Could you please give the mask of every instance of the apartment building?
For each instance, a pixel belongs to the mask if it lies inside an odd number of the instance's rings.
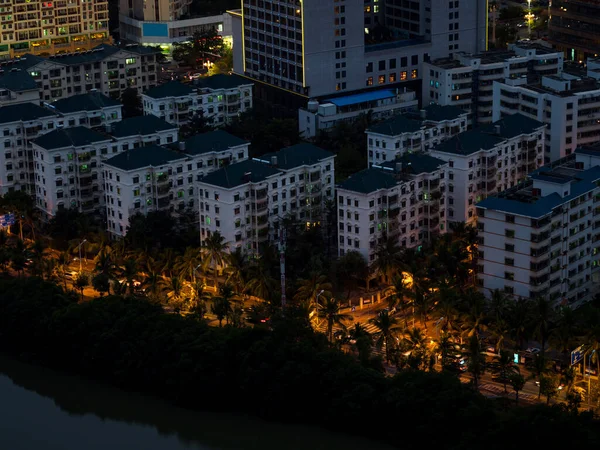
[[[0,69],[0,107],[5,105],[29,102],[39,102],[39,95],[38,88],[35,81],[29,74],[18,71]]]
[[[104,44],[87,51],[63,54],[47,57],[38,56],[28,53],[23,55],[19,58],[0,63],[0,70],[27,72],[35,81],[39,91],[39,100],[49,102],[59,99],[96,90],[114,99],[120,99],[122,92],[128,88],[136,88],[140,93],[157,85],[157,73],[159,69],[156,58],[158,51],[148,47],[134,46],[118,47]]]
[[[135,116],[113,123],[107,131],[115,140],[122,151],[125,151],[152,144],[159,145],[167,145],[178,141],[178,128],[155,116]]]
[[[84,213],[103,212],[104,200],[103,178],[101,172],[101,161],[107,157],[112,141],[112,137],[83,126],[76,126],[71,128],[58,128],[36,138],[32,143],[34,162],[36,207],[43,213],[43,218],[47,220],[55,215],[58,210],[73,208]]]
[[[441,142],[467,130],[467,113],[459,108],[450,105],[446,106],[432,104],[426,106],[418,112],[410,112],[402,115],[398,115],[390,119],[372,126],[366,130],[368,147],[368,158],[369,166],[382,164],[392,161],[406,153],[427,151]]]
[[[74,95],[60,99],[50,104],[47,103],[44,105],[62,115],[66,120],[64,125],[70,127],[79,126],[86,126],[93,129],[100,128],[107,129],[107,126],[122,120],[122,107],[121,103],[97,91],[92,91],[85,94]]]
[[[447,206],[447,222],[466,222],[473,225],[477,218],[475,205],[487,197],[514,186],[524,179],[526,175],[543,165],[543,156],[545,137],[544,124],[519,114],[514,114],[492,124],[462,133],[441,143],[430,150],[430,155],[448,163],[447,180],[442,192]]]
[[[441,189],[445,180],[445,174],[449,163],[423,153],[405,153],[395,160],[376,165],[355,174],[337,186],[338,226],[338,255],[342,256],[349,251],[359,251],[371,266],[376,262],[377,248],[388,239],[394,239],[400,246],[411,248],[419,246],[447,229],[447,217]]]
[[[477,204],[479,236],[478,282],[481,289],[488,296],[497,289],[515,297],[528,298],[545,297],[561,304],[576,306],[592,298],[600,280],[600,231],[599,209],[600,192],[600,147],[578,149],[575,153],[542,168],[529,176],[526,182],[488,198]]]
[[[31,2],[15,0],[9,2],[5,2],[0,10],[0,19],[2,23],[2,40],[0,44],[0,58],[10,58],[23,55],[27,53],[38,54],[52,54],[77,51],[88,50],[102,43],[110,43],[108,8],[108,0],[83,1],[79,2],[63,0],[42,2],[38,1]]]
[[[253,104],[252,99],[253,84],[246,79],[235,75],[218,74],[210,77],[200,79],[195,85],[185,84],[178,81],[172,81],[155,87],[142,94],[142,102],[145,115],[153,115],[161,118],[172,124],[180,126],[188,123],[190,119],[196,115],[200,115],[210,124],[216,126],[225,125],[242,113],[250,110]]]
[[[323,217],[323,207],[326,200],[332,200],[334,195],[334,154],[309,144],[298,144],[273,153],[264,155],[259,159],[248,160],[229,165],[207,175],[197,184],[199,189],[201,238],[204,239],[212,233],[218,231],[223,235],[231,251],[239,247],[246,252],[257,254],[262,243],[278,240],[280,229],[283,219],[290,218],[310,226],[321,221]]]
[[[397,89],[387,89],[343,96],[321,100],[310,100],[305,108],[299,108],[298,115],[299,132],[306,139],[317,137],[319,132],[330,130],[340,123],[353,121],[362,114],[370,114],[371,119],[378,120],[417,109],[418,105],[418,100],[415,92],[405,88],[401,91]]]
[[[148,145],[125,151],[103,162],[107,220],[107,230],[113,237],[122,237],[126,234],[130,217],[138,213],[145,214],[156,210],[185,211],[186,207],[194,207],[194,189],[195,165],[187,155],[168,148],[155,145]]]
[[[587,58],[597,56],[600,52],[600,36],[598,32],[600,25],[600,4],[595,0],[579,0],[575,1],[561,0],[554,0],[550,3],[549,10],[550,19],[548,23],[549,41],[555,48],[564,53],[566,59],[580,62],[584,62]]]
[[[477,52],[486,50],[487,2],[479,0],[472,2],[448,2],[440,0],[425,2],[388,3],[349,1],[331,3],[270,0],[258,3],[253,0],[243,0],[240,12],[231,12],[234,44],[234,72],[254,79],[266,87],[274,87],[310,98],[330,95],[340,91],[350,92],[368,87],[387,85],[391,86],[419,78],[421,64],[431,58],[445,57],[456,51]],[[409,74],[404,81],[398,76],[401,72]]]
[[[216,130],[196,135],[172,145],[171,148],[176,148],[181,152],[191,156],[196,162],[196,178],[203,176],[210,172],[234,163],[249,159],[249,142],[228,133],[222,130]]]
[[[244,161],[248,158],[249,143],[221,130],[195,135],[183,141],[168,144],[164,138],[161,142],[153,139],[147,140],[141,145],[127,141],[117,149],[121,152],[102,162],[102,169],[104,176],[108,226],[108,231],[115,237],[125,236],[130,217],[137,213],[146,214],[151,211],[164,210],[175,212],[191,210],[196,213],[199,211],[197,186],[203,176],[221,168]]]
[[[600,82],[597,78],[575,76],[565,72],[561,75],[545,76],[538,83],[529,84],[526,78],[509,79],[494,83],[493,119],[497,120],[502,117],[517,112],[546,124],[546,131],[544,160],[546,164],[573,153],[577,147],[600,141]]]
[[[121,8],[119,16],[119,29],[121,39],[147,46],[159,46],[164,53],[171,53],[173,44],[187,40],[196,33],[204,33],[215,29],[223,38],[224,42],[231,46],[231,16],[227,13],[210,16],[201,16],[197,17],[170,15],[173,19],[163,17],[158,20],[152,19],[144,19],[143,15],[139,15],[134,12]],[[133,3],[133,8],[142,7],[141,3]],[[159,0],[154,5],[168,2],[164,0]]]
[[[55,112],[32,103],[20,103],[7,105],[0,108],[0,126],[2,131],[4,152],[0,152],[0,194],[3,195],[14,190],[23,190],[33,195],[35,191],[34,164],[34,157],[31,142],[40,135],[56,128],[64,125],[64,120]]]
[[[520,42],[516,44],[511,44],[508,51],[498,51],[470,54],[463,52],[455,53],[453,58],[442,58],[423,64],[423,74],[422,95],[423,103],[436,103],[442,105],[454,105],[469,112],[469,121],[472,126],[490,124],[493,120],[493,88],[494,82],[526,77],[534,82],[543,76],[561,74],[563,67],[563,54],[539,45]]]

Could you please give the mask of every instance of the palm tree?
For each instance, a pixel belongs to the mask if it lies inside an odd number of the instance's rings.
[[[444,279],[443,281],[437,285],[437,291],[433,293],[433,298],[436,302],[435,307],[432,312],[432,316],[437,319],[437,323],[440,329],[444,334],[453,331],[455,328],[455,323],[458,317],[456,292]]]
[[[32,275],[36,276],[37,274],[43,278],[43,262],[45,253],[47,248],[45,244],[42,240],[38,239],[30,246],[29,251],[32,261],[31,267]]]
[[[107,275],[104,273],[99,272],[91,278],[91,283],[94,289],[99,292],[101,297],[106,293],[108,294],[110,290],[110,281]]]
[[[89,284],[89,277],[86,273],[80,272],[75,280],[74,286],[79,290],[80,290],[81,296],[81,300],[83,303],[84,295],[84,290]]]
[[[487,309],[488,316],[495,321],[505,319],[508,311],[508,302],[506,294],[498,289],[492,291],[491,299]]]
[[[58,265],[58,271],[62,279],[65,290],[67,287],[66,278],[67,280],[66,274],[67,274],[71,258],[67,252],[61,252],[58,257],[57,263]]]
[[[195,271],[200,264],[200,253],[197,248],[188,247],[182,256],[176,260],[175,266],[175,270],[179,273],[182,279],[186,279],[193,283],[196,277]]]
[[[223,236],[217,230],[204,240],[201,250],[202,260],[202,269],[206,274],[211,269],[213,273],[215,290],[218,288],[217,278],[219,266],[223,267],[225,265],[228,247]]]
[[[167,277],[163,276],[163,278],[161,282],[162,290],[166,295],[168,303],[177,311],[180,311],[183,301],[183,284],[181,279],[177,276]]]
[[[332,284],[328,280],[326,276],[314,271],[312,271],[307,279],[298,279],[298,288],[293,300],[300,302],[300,303],[305,302],[314,305],[318,308],[318,296],[331,297]]]
[[[549,343],[551,347],[560,352],[561,352],[565,358],[571,350],[576,347],[577,326],[574,315],[573,309],[565,306],[566,307],[560,307],[557,311],[555,326],[551,331],[549,337]]]
[[[42,277],[50,281],[56,281],[57,270],[58,266],[56,258],[47,257],[42,260]]]
[[[356,323],[349,332],[350,339],[354,341],[354,345],[358,353],[359,360],[363,365],[367,364],[371,355],[372,347],[373,343],[371,334],[367,331],[363,325],[359,323]]]
[[[500,377],[503,384],[505,393],[507,393],[507,384],[510,380],[510,375],[515,372],[515,365],[514,367],[512,356],[510,352],[505,350],[501,350],[499,355],[493,367],[494,372]]]
[[[399,264],[400,248],[396,239],[386,237],[378,246],[376,252],[375,268],[378,274],[380,275],[384,282],[389,284],[393,278],[393,276],[397,273]]]
[[[533,309],[531,329],[533,330],[534,337],[540,340],[541,348],[541,352],[544,353],[546,348],[547,339],[553,326],[554,311],[550,300],[544,297],[537,297],[535,301]]]
[[[227,256],[227,266],[224,271],[226,278],[226,282],[232,285],[237,294],[242,294],[245,288],[246,280],[246,270],[248,265],[246,256],[241,248],[237,248]]]
[[[198,280],[194,285],[193,288],[192,304],[190,308],[191,312],[196,316],[201,319],[203,319],[207,311],[207,301],[212,297],[206,290],[206,285]]]
[[[395,334],[401,327],[397,318],[393,316],[389,315],[388,311],[383,310],[375,317],[369,320],[368,322],[376,326],[378,330],[376,341],[376,345],[379,349],[385,346],[386,350],[386,361],[389,363],[391,359],[392,350],[396,347],[396,338]]]
[[[538,396],[538,400],[541,398],[542,388],[541,378],[546,374],[548,370],[546,356],[542,353],[538,353],[534,358],[532,366],[532,373],[530,377],[532,380],[537,378],[539,387]]]
[[[248,280],[246,287],[248,293],[263,300],[270,301],[275,298],[275,293],[278,285],[269,272],[267,266],[261,258],[249,267]]]
[[[518,406],[519,396],[519,392],[524,388],[526,380],[525,379],[519,372],[516,372],[509,375],[509,381],[512,387],[515,392],[515,397],[516,403]]]
[[[18,239],[15,244],[11,252],[11,265],[14,270],[21,276],[26,266],[27,260],[26,248],[22,240]]]
[[[466,350],[469,357],[468,360],[468,370],[472,377],[473,384],[476,390],[477,389],[481,375],[485,372],[485,359],[481,352],[481,344],[477,334],[473,332],[470,336]]]
[[[486,329],[485,321],[486,317],[485,312],[485,297],[478,291],[473,288],[469,288],[463,295],[463,299],[465,310],[462,320],[463,320],[463,330],[467,337],[470,337],[474,335],[479,336],[481,332]]]
[[[109,288],[107,292],[109,295],[110,291],[110,281],[114,280],[115,276],[115,266],[112,254],[109,249],[105,246],[98,254],[95,259],[95,270],[97,274],[103,275],[103,279],[109,279]]]
[[[327,335],[330,342],[333,342],[333,330],[335,324],[345,329],[345,322],[353,320],[353,316],[341,312],[341,306],[339,301],[332,297],[326,297],[325,302],[319,304],[317,312],[318,317],[325,320],[327,324]]]
[[[530,305],[526,300],[519,298],[512,304],[508,312],[508,321],[510,328],[512,337],[516,345],[517,350],[522,349],[523,345],[528,339],[530,335],[531,311]]]
[[[394,277],[392,281],[392,285],[384,292],[387,300],[389,310],[392,311],[399,308],[404,306],[404,297],[407,291],[405,283],[404,275],[401,274]]]
[[[130,257],[125,260],[123,265],[120,269],[119,274],[120,277],[124,278],[123,283],[125,283],[126,288],[126,292],[129,291],[129,295],[134,295],[135,289],[135,279],[139,273],[139,269],[137,259]]]
[[[499,319],[496,321],[492,321],[488,327],[490,334],[491,339],[495,342],[494,346],[496,351],[499,352],[504,349],[505,341],[507,337],[510,333],[510,327],[507,321],[503,319]]]
[[[420,328],[412,328],[405,331],[402,343],[409,353],[408,362],[409,368],[418,369],[425,363],[425,358],[427,354],[427,338]]]

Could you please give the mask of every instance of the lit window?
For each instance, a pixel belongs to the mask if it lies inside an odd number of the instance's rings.
[[[125,61],[127,65],[135,64],[136,62],[136,58],[127,58]]]
[[[417,69],[413,69],[411,73],[411,77],[412,79],[416,79],[418,76],[418,71]]]
[[[380,84],[384,84],[385,82],[385,75],[380,75],[378,78],[378,83]]]
[[[400,75],[400,80],[403,81],[407,80],[407,73],[406,71],[402,71]]]

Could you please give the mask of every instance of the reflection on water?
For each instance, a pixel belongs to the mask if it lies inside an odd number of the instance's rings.
[[[269,423],[243,416],[212,413],[200,413],[174,407],[154,398],[126,392],[80,378],[25,364],[0,356],[0,449],[17,450],[179,450],[187,449],[202,450],[232,449],[289,450],[303,449],[390,450],[387,446],[364,439],[323,431],[317,428]]]

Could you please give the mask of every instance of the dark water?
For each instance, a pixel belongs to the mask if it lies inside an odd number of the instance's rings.
[[[126,392],[88,380],[25,364],[0,356],[0,450],[7,450],[216,450],[227,449],[294,450],[298,449],[391,450],[390,447],[364,439],[329,432],[311,427],[275,424],[242,416],[195,412],[175,407],[153,398]]]

